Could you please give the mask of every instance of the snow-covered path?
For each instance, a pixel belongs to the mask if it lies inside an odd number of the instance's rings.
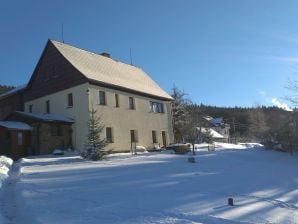
[[[0,207],[12,223],[33,224],[50,224],[54,223],[73,224],[94,224],[98,223],[109,224],[132,224],[137,223],[156,224],[201,224],[252,224],[256,223],[271,224],[275,223],[298,224],[298,175],[297,170],[298,156],[291,156],[285,153],[253,149],[249,150],[245,149],[240,150],[228,149],[223,151],[207,152],[199,152],[196,158],[197,162],[193,164],[186,162],[188,156],[165,153],[150,153],[136,156],[124,155],[112,157],[105,161],[93,162],[83,161],[77,156],[45,156],[24,159],[21,164],[21,172],[19,180],[15,183],[15,192],[16,200],[9,192],[3,197],[11,206]],[[235,207],[227,206],[227,197],[233,197],[235,201]],[[14,166],[15,171],[10,180],[13,187],[18,173]],[[14,214],[21,222],[16,221]]]
[[[0,206],[0,213],[2,217],[0,217],[0,223],[3,224],[13,224],[20,223],[17,221],[18,207],[16,199],[17,195],[16,194],[16,181],[17,183],[19,177],[20,163],[18,162],[14,163],[9,172],[9,176],[5,183],[4,184],[0,192],[0,197],[1,201]]]

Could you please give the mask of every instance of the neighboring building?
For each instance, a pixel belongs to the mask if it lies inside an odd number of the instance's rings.
[[[18,108],[14,109],[28,113],[37,114],[51,114],[62,115],[73,120],[72,131],[72,146],[79,149],[83,148],[86,141],[88,130],[87,124],[89,117],[89,112],[92,108],[96,109],[98,114],[101,118],[102,123],[105,127],[101,137],[110,143],[107,148],[108,150],[119,151],[125,151],[130,150],[132,145],[139,146],[143,146],[149,149],[165,146],[173,141],[171,106],[172,97],[159,87],[144,71],[139,68],[111,59],[109,54],[105,53],[101,54],[92,53],[54,40],[49,40],[34,71],[25,91],[22,93],[23,109]],[[32,124],[30,119],[27,118],[29,123]],[[15,113],[13,118],[16,118]]]
[[[214,141],[220,142],[224,141],[225,143],[226,139],[223,135],[222,135],[213,129],[211,128],[197,127],[197,129],[200,133],[205,134],[209,132]]]
[[[214,118],[209,116],[205,116],[204,119],[205,122],[202,123],[204,123],[204,127],[207,128],[211,129],[217,133],[216,135],[219,137],[215,139],[218,141],[225,142],[229,142],[230,140],[229,129],[230,131],[230,125],[224,122],[223,118]],[[218,133],[219,135],[217,135]]]

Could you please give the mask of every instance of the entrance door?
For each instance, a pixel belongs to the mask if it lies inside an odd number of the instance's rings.
[[[166,132],[164,131],[162,131],[162,139],[163,145],[165,148],[167,144],[166,139]]]

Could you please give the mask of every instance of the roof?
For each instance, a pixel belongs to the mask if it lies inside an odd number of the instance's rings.
[[[1,94],[0,93],[0,98],[1,98],[11,95],[20,91],[22,91],[26,89],[27,85],[28,84],[24,84],[24,85],[17,86],[17,87],[5,92]]]
[[[22,122],[12,121],[0,121],[0,126],[7,128],[10,130],[32,130],[32,127],[27,124]]]
[[[205,133],[209,130],[212,137],[215,138],[226,138],[224,136],[220,134],[216,131],[214,129],[208,128],[209,129],[205,128],[201,127],[202,128],[197,127],[198,130],[201,130],[202,133]]]
[[[117,61],[105,56],[87,51],[70,45],[53,40],[50,40],[51,42],[66,59],[89,80],[112,85],[112,86],[125,88],[125,89],[147,94],[159,97],[168,100],[173,100],[173,98],[167,93],[155,82],[141,69],[131,65]]]
[[[206,116],[203,118],[210,122],[213,126],[219,126],[224,124],[223,118],[219,117],[220,118],[215,118],[208,116]]]
[[[14,114],[23,116],[36,120],[44,121],[45,122],[55,122],[70,123],[74,123],[74,119],[67,117],[63,115],[57,114],[49,114],[31,113],[23,112],[19,111],[15,111]]]

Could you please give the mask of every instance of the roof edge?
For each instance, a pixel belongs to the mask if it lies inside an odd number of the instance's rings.
[[[143,92],[135,90],[120,86],[107,83],[96,80],[90,79],[88,79],[90,84],[93,84],[98,86],[105,87],[117,90],[131,93],[142,96],[159,100],[168,101],[172,101],[174,100],[171,96],[170,98],[164,97],[159,96]]]

